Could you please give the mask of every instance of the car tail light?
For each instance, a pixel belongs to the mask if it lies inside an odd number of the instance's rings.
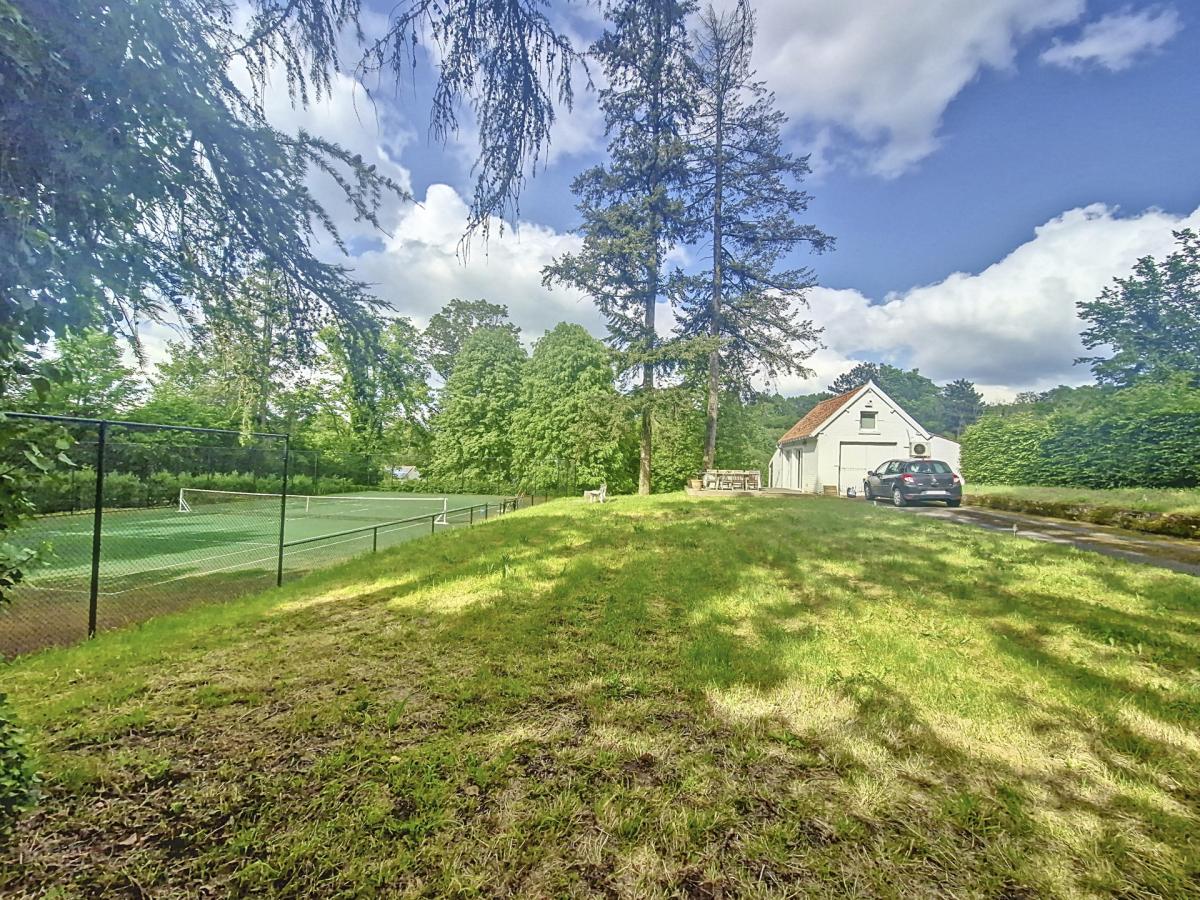
[[[914,483],[916,479],[913,474],[906,473],[901,476],[901,480],[906,483],[910,484]]]

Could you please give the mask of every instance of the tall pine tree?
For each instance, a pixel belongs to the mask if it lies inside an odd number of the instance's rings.
[[[803,243],[818,252],[831,248],[834,241],[814,226],[799,221],[811,198],[798,186],[809,173],[807,157],[797,158],[783,151],[781,133],[787,118],[775,108],[775,97],[757,80],[750,64],[756,23],[748,2],[741,0],[733,11],[719,14],[710,5],[702,16],[696,40],[696,63],[699,75],[699,103],[691,140],[693,215],[704,224],[710,240],[711,268],[704,276],[676,278],[683,305],[682,333],[689,336],[706,335],[721,342],[708,352],[706,417],[703,468],[714,466],[721,390],[748,393],[755,374],[804,373],[803,360],[816,348],[819,331],[795,312],[815,280],[811,268],[782,268],[781,261]]]
[[[663,263],[669,251],[689,238],[689,222],[683,197],[688,181],[686,136],[694,116],[695,80],[685,19],[696,9],[692,0],[617,0],[606,7],[611,25],[592,50],[603,67],[608,84],[599,95],[609,137],[609,163],[584,171],[573,184],[582,221],[583,245],[579,252],[562,257],[546,268],[546,281],[571,285],[591,295],[606,318],[612,342],[625,351],[625,370],[640,369],[641,430],[640,437],[639,494],[651,491],[652,417],[656,370],[678,358],[681,348],[661,343],[655,329],[657,305],[667,295]]]

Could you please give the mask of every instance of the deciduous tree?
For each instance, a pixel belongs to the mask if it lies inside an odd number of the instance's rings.
[[[1088,324],[1081,336],[1086,349],[1111,349],[1111,356],[1083,357],[1076,362],[1089,363],[1098,382],[1126,387],[1145,377],[1164,378],[1176,372],[1185,373],[1195,384],[1200,385],[1200,236],[1190,230],[1175,232],[1177,248],[1161,262],[1149,256],[1138,261],[1129,277],[1116,279],[1095,300],[1078,304],[1079,316]]]
[[[513,416],[520,403],[522,370],[526,362],[526,354],[512,331],[504,328],[486,328],[476,332],[467,340],[455,361],[449,378],[441,394],[440,409],[434,418],[429,475],[443,485],[463,488],[494,489],[511,486],[513,479]]]
[[[422,341],[429,365],[444,382],[449,378],[454,360],[469,337],[481,328],[508,328],[519,337],[519,329],[510,323],[507,306],[488,302],[484,299],[468,300],[454,298],[431,317],[423,333]]]
[[[514,466],[523,484],[536,491],[576,487],[596,488],[604,481],[613,492],[629,491],[635,484],[625,456],[626,406],[615,389],[613,360],[607,348],[578,324],[561,323],[538,340],[523,376],[520,406],[513,417]]]

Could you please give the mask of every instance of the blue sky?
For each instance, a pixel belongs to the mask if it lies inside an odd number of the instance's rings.
[[[1091,297],[1142,254],[1169,252],[1172,228],[1200,224],[1200,93],[1195,86],[1200,47],[1200,12],[1193,3],[1090,0],[863,0],[849,5],[820,0],[757,0],[760,31],[755,59],[760,73],[793,121],[787,135],[792,151],[814,156],[812,221],[837,238],[837,251],[811,260],[822,285],[809,296],[811,316],[826,328],[825,347],[811,361],[815,377],[785,379],[775,386],[787,393],[817,389],[860,358],[917,366],[937,380],[971,377],[993,398],[1088,378],[1071,360],[1080,353],[1073,303]],[[540,287],[540,266],[574,245],[575,210],[568,184],[578,171],[603,159],[603,133],[593,96],[581,91],[577,109],[556,128],[551,161],[531,181],[522,202],[520,229],[461,260],[455,255],[474,148],[469,128],[447,147],[426,140],[428,75],[397,96],[385,89],[375,118],[354,112],[349,78],[322,105],[298,112],[279,102],[276,117],[329,135],[375,158],[410,186],[420,206],[398,206],[388,214],[388,236],[372,235],[346,222],[357,255],[351,262],[399,312],[421,322],[452,296],[481,296],[507,303],[530,340],[562,318],[580,321],[601,335],[604,328],[586,298]],[[586,36],[594,27],[594,9],[572,4],[566,24]]]

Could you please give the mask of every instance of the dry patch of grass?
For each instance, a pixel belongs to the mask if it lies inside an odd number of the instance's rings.
[[[443,534],[327,573],[239,606],[199,610],[8,665],[1,674],[37,742],[48,793],[0,864],[0,893],[353,896],[366,894],[704,896],[1193,896],[1200,888],[1200,593],[1193,578],[828,499],[711,502],[666,496],[595,506],[560,500],[469,531]]]

